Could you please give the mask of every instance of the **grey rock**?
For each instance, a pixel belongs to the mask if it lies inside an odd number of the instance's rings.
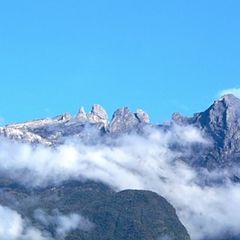
[[[0,128],[0,136],[4,136],[8,138],[31,143],[37,143],[50,145],[63,143],[67,137],[79,137],[82,141],[92,142],[90,138],[97,138],[107,133],[108,136],[114,136],[134,131],[138,133],[142,131],[145,125],[150,123],[149,115],[139,108],[135,114],[126,107],[118,109],[113,115],[112,121],[109,124],[108,115],[105,109],[97,103],[92,106],[91,112],[86,113],[82,106],[75,118],[68,114],[59,115],[53,118],[49,118],[36,120],[20,123],[7,125]]]
[[[99,123],[104,124],[102,125],[106,127],[108,123],[108,115],[106,111],[103,107],[98,104],[94,104],[92,108],[91,113],[87,114],[88,121],[91,123]]]
[[[86,122],[88,118],[87,119],[87,115],[84,109],[84,107],[81,107],[79,111],[79,112],[76,117],[78,121],[82,122]]]
[[[140,111],[139,109],[137,113],[132,113],[129,109],[128,107],[123,107],[114,112],[112,119],[108,127],[108,130],[110,134],[118,134],[127,133],[133,131],[138,132],[139,128],[140,128],[145,124],[149,123],[149,118],[147,114],[141,110]]]
[[[135,114],[139,121],[145,123],[150,123],[150,118],[148,114],[141,109],[137,109],[136,114]]]
[[[240,99],[230,94],[224,96],[218,100],[213,103],[206,111],[194,114],[194,116],[189,118],[183,117],[179,114],[174,114],[172,120],[176,123],[182,125],[192,125],[198,128],[213,144],[207,148],[202,149],[202,152],[193,157],[193,165],[206,167],[210,170],[217,168],[234,166],[236,164],[240,164]]]
[[[52,118],[60,122],[67,122],[71,120],[72,118],[71,114],[67,113],[60,115],[54,118]]]
[[[173,113],[172,116],[172,121],[178,124],[179,125],[186,125],[188,123],[188,119],[181,115],[181,113],[177,112],[175,113]]]
[[[90,140],[100,138],[103,136],[117,136],[128,133],[133,132],[140,134],[144,132],[145,126],[150,124],[149,115],[142,110],[137,110],[136,113],[132,112],[126,107],[120,108],[114,112],[112,119],[109,124],[107,112],[101,105],[94,104],[90,113],[86,113],[82,107],[75,119],[68,114],[61,115],[51,119],[48,118],[21,123],[8,125],[0,128],[0,135],[10,139],[32,143],[38,143],[46,145],[50,145],[62,143],[69,137],[77,137],[84,141],[91,142],[96,142]],[[240,166],[240,100],[232,95],[226,95],[213,103],[207,110],[193,115],[193,117],[185,117],[178,113],[173,114],[172,122],[181,125],[192,125],[199,129],[201,133],[212,143],[206,146],[201,146],[197,145],[193,150],[194,154],[185,157],[185,161],[195,167],[203,167],[209,170],[213,170],[217,168],[233,168],[236,164]],[[154,127],[161,128],[165,131],[171,130],[171,125],[165,125],[156,126],[150,125]],[[179,148],[179,146],[173,146]]]

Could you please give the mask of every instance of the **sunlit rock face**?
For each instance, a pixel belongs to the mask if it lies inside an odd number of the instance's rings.
[[[211,146],[205,149],[202,153],[195,156],[195,161],[193,161],[195,165],[204,166],[211,170],[216,168],[223,167],[228,167],[233,166],[236,164],[240,164],[240,99],[230,94],[222,97],[218,100],[213,103],[206,111],[194,114],[194,116],[189,118],[181,116],[181,114],[177,113],[173,114],[173,122],[174,122],[180,125],[191,125],[197,127],[202,132],[204,136],[210,140]]]
[[[193,126],[200,130],[202,134],[209,142],[208,146],[196,146],[195,155],[187,156],[184,160],[194,167],[203,167],[209,170],[226,167],[232,167],[236,164],[240,164],[240,100],[233,95],[228,94],[216,101],[205,111],[193,115],[193,117],[185,117],[178,113],[173,114],[172,121],[167,125],[155,125],[150,122],[149,114],[140,109],[133,113],[128,107],[118,108],[110,120],[106,111],[103,107],[98,104],[94,104],[90,112],[86,112],[82,106],[77,115],[72,117],[70,114],[64,114],[56,117],[37,120],[21,123],[8,125],[0,128],[0,135],[19,141],[28,142],[35,144],[54,145],[63,143],[66,138],[73,137],[89,143],[95,143],[96,139],[103,139],[106,137],[115,137],[130,133],[143,134],[147,126],[153,127],[167,131],[174,124],[182,126]]]
[[[179,220],[173,207],[159,195],[164,195],[176,208],[180,218],[196,240],[233,240],[240,239],[238,230],[231,231],[231,227],[236,223],[231,224],[225,215],[229,216],[229,205],[233,205],[237,209],[239,197],[240,167],[240,100],[232,95],[225,95],[210,106],[207,110],[195,114],[191,117],[184,117],[179,113],[175,113],[170,121],[165,124],[159,125],[151,123],[148,114],[140,109],[132,112],[128,107],[118,108],[110,119],[104,107],[97,104],[93,105],[91,112],[86,112],[82,106],[77,115],[73,116],[67,113],[54,117],[7,125],[0,128],[1,141],[9,147],[10,151],[1,155],[3,169],[0,169],[0,204],[12,210],[10,212],[22,219],[24,225],[31,223],[34,228],[47,234],[50,238],[43,240],[64,239],[64,237],[56,235],[58,231],[53,218],[80,221],[88,225],[77,229],[69,227],[71,231],[66,234],[66,239],[83,239],[88,240],[98,239],[133,240],[137,239],[152,240],[190,240],[188,232]],[[39,157],[46,157],[46,153],[53,154],[57,153],[57,160],[54,165],[50,158],[40,164],[45,181],[43,185],[33,184],[39,175],[37,162],[36,153],[40,153]],[[212,233],[208,228],[209,223],[205,219],[221,227],[228,226],[220,236],[206,238],[200,229],[207,229],[207,233]],[[16,144],[19,155],[23,154],[25,164],[30,163],[30,168],[26,165],[18,170],[16,162],[21,157],[14,155],[12,143]],[[35,210],[40,208],[51,223],[47,225],[35,217]],[[137,185],[131,188],[141,190],[123,190],[133,183]],[[223,226],[218,221],[220,215],[225,221]],[[15,162],[9,165],[5,162],[5,158]],[[121,180],[125,185],[121,188],[118,184]],[[73,165],[80,159],[82,165]],[[197,231],[193,231],[194,224],[198,225]],[[48,180],[49,175],[53,176],[49,184]],[[54,167],[52,165],[61,167],[61,171]],[[156,191],[157,194],[143,189]],[[68,161],[62,161],[62,155]],[[130,155],[133,148],[134,155]],[[29,144],[17,144],[23,142]],[[204,195],[204,201],[200,200]]]
[[[30,121],[22,123],[12,124],[0,128],[0,134],[10,139],[14,139],[32,143],[37,143],[51,145],[62,143],[66,137],[77,137],[85,141],[90,138],[94,138],[94,135],[103,135],[114,136],[123,134],[129,132],[136,132],[143,129],[145,125],[150,124],[149,115],[139,108],[135,113],[132,112],[126,107],[118,109],[113,115],[111,121],[109,121],[108,115],[105,109],[100,104],[94,104],[90,112],[86,112],[82,106],[77,115],[73,116],[66,114],[60,115],[56,117]]]
[[[120,108],[114,112],[112,119],[108,127],[108,131],[113,134],[118,134],[130,132],[134,130],[137,131],[137,130],[150,122],[148,114],[143,111],[144,110],[139,110],[138,109],[136,113],[131,112],[128,107],[122,107],[124,108]]]

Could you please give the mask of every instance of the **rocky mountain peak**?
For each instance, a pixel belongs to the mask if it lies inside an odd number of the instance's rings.
[[[228,128],[229,130],[234,129],[235,129],[238,124],[239,126],[240,108],[240,99],[231,94],[227,94],[222,97],[218,100],[213,103],[206,111],[200,114],[204,124],[207,122],[210,124],[220,128]]]
[[[115,133],[128,132],[134,129],[135,128],[136,130],[139,125],[140,124],[146,124],[150,122],[149,117],[147,113],[140,109],[138,109],[136,113],[131,112],[129,108],[128,107],[124,107],[116,110],[113,115],[112,119],[109,125],[108,129],[110,133]]]
[[[235,96],[236,95],[230,94],[226,94],[222,96],[217,102],[222,102],[220,101],[224,102],[227,106],[235,105],[233,104],[240,103],[240,99]]]
[[[194,117],[184,117],[177,113],[173,114],[172,120],[178,124],[187,125],[192,125],[196,127],[201,131],[203,135],[209,139],[213,144],[211,151],[208,148],[204,162],[201,158],[200,163],[207,165],[209,169],[214,168],[218,166],[229,164],[229,165],[233,162],[239,161],[240,157],[240,99],[231,94],[227,94],[222,97],[214,102],[208,109],[202,112],[194,114]]]
[[[91,114],[98,117],[98,118],[103,119],[108,119],[108,115],[106,111],[102,106],[98,104],[94,104],[92,107]]]
[[[108,121],[108,115],[106,111],[102,106],[98,104],[94,104],[92,107],[91,111],[88,115],[88,118],[89,122],[94,123],[103,123],[105,127],[106,125],[107,127]]]
[[[76,117],[78,121],[82,122],[86,122],[87,120],[87,114],[84,109],[84,107],[80,107],[80,109]]]
[[[99,123],[104,125],[106,127],[108,123],[108,115],[106,111],[102,106],[98,104],[94,104],[92,107],[91,111],[90,113],[86,113],[83,107],[81,107],[76,117],[76,119],[80,122],[86,122],[99,124]]]
[[[150,122],[150,118],[148,114],[141,109],[137,109],[136,113],[136,117],[138,118],[140,122],[149,123]]]
[[[231,94],[227,94],[227,95],[222,96],[219,100],[215,101],[213,105],[211,107],[210,105],[209,111],[214,112],[221,114],[224,112],[228,111],[229,112],[234,112],[238,114],[239,114],[240,110],[240,99]]]

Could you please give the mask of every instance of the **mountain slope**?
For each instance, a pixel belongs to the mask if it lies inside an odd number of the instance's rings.
[[[60,213],[67,214],[75,213],[80,214],[89,222],[90,229],[78,229],[70,231],[65,239],[72,240],[105,240],[109,239],[120,240],[155,240],[163,238],[174,240],[189,240],[190,238],[186,230],[179,220],[174,209],[166,200],[155,193],[147,191],[127,190],[120,192],[116,192],[101,183],[91,182],[87,182],[83,183],[75,181],[70,181],[53,188],[51,187],[29,191],[26,189],[18,187],[13,188],[13,184],[2,184],[1,188],[0,203],[17,211],[26,218],[30,219],[35,227],[51,233],[52,237],[57,237],[55,228],[53,224],[47,224],[38,217],[36,219],[36,210],[41,212],[43,216],[51,216],[56,208]]]
[[[208,168],[209,170],[217,168],[232,167],[236,164],[240,165],[240,100],[234,96],[230,94],[231,95],[226,95],[221,98],[213,103],[206,111],[194,114],[194,116],[189,118],[183,117],[179,114],[173,114],[173,121],[178,124],[183,125],[192,125],[198,128],[203,134],[207,138],[211,141],[212,145],[202,151],[199,155],[203,156],[200,158],[196,157],[195,160],[194,165],[201,166]]]
[[[189,239],[189,235],[178,219],[173,208],[162,198],[153,192],[128,190],[120,192],[116,192],[100,182],[106,183],[110,186],[114,186],[112,175],[117,174],[116,179],[121,182],[123,177],[125,186],[131,185],[132,179],[137,189],[153,189],[165,196],[170,196],[171,202],[174,195],[181,200],[180,208],[176,205],[178,211],[182,212],[181,207],[195,210],[183,220],[191,221],[191,214],[195,214],[192,219],[200,219],[200,223],[195,222],[201,232],[201,223],[205,230],[208,223],[201,222],[201,215],[210,214],[203,211],[210,201],[213,205],[210,213],[222,215],[221,202],[216,194],[228,193],[233,194],[234,199],[238,199],[238,190],[240,179],[240,100],[232,95],[225,95],[210,106],[207,110],[195,114],[191,117],[184,117],[176,113],[168,124],[158,125],[150,123],[148,115],[140,109],[133,113],[126,107],[118,109],[110,121],[105,110],[100,105],[94,105],[90,113],[86,113],[82,107],[76,117],[66,114],[50,119],[44,119],[9,125],[0,128],[0,135],[11,142],[23,142],[31,144],[19,144],[20,154],[26,155],[40,149],[40,154],[53,153],[57,149],[57,157],[61,158],[61,150],[65,147],[72,149],[67,143],[79,143],[73,151],[69,151],[73,164],[80,151],[85,156],[90,157],[90,162],[83,158],[79,169],[71,169],[70,173],[74,172],[74,177],[60,178],[59,172],[53,173],[53,181],[56,177],[56,184],[35,188],[29,187],[25,179],[26,186],[22,186],[16,179],[21,180],[30,173],[29,178],[37,176],[38,170],[32,161],[29,170],[26,165],[21,165],[20,169],[10,164],[14,171],[9,170],[3,159],[0,180],[1,188],[0,203],[15,210],[31,222],[39,229],[46,231],[53,237],[57,238],[55,225],[51,223],[49,226],[34,218],[34,212],[40,208],[50,220],[55,213],[51,213],[54,208],[64,214],[77,213],[87,218],[95,227],[90,231],[79,229],[70,231],[65,239],[105,239],[147,239],[152,240],[167,239]],[[211,237],[210,240],[217,240],[239,239],[239,231],[234,228],[226,222],[230,227],[221,232],[221,237]],[[83,175],[86,179],[99,180],[98,182],[62,182],[62,180],[77,179]],[[189,202],[199,204],[204,209],[188,206]],[[63,161],[64,165],[62,169],[69,170],[68,162]],[[210,199],[197,199],[204,196],[205,191]],[[184,187],[179,190],[174,189],[175,185]],[[50,159],[46,164],[46,168],[52,164]],[[181,196],[181,190],[186,196],[186,200]],[[231,209],[226,201],[227,206],[224,211]],[[199,240],[209,240],[208,238],[195,238]],[[16,160],[18,156],[9,154]],[[175,181],[175,176],[179,180],[179,185]],[[164,189],[165,185],[174,188]],[[132,156],[140,160],[135,162]],[[85,155],[85,151],[89,151],[89,155]],[[164,186],[157,188],[159,183]],[[134,154],[129,154],[133,148]],[[231,196],[228,200],[231,206]],[[61,164],[55,160],[54,164]],[[8,179],[8,172],[12,180]],[[213,218],[216,224],[218,219]],[[151,144],[147,145],[150,138]],[[64,155],[67,160],[69,155]],[[189,194],[189,189],[194,192]],[[124,144],[123,150],[120,144]],[[144,159],[145,155],[150,159]],[[76,172],[80,170],[88,172]]]

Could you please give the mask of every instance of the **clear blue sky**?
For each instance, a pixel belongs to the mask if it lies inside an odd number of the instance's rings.
[[[52,116],[65,112],[76,113],[80,105],[84,105],[88,111],[93,103],[98,103],[104,106],[110,114],[118,107],[127,105],[133,110],[140,106],[151,115],[153,122],[161,122],[170,118],[172,112],[179,111],[186,115],[190,115],[194,112],[204,110],[216,97],[220,90],[240,86],[240,1],[212,0],[193,1],[189,0],[170,0],[166,1],[158,0],[123,0],[119,1],[111,0],[43,0],[39,1],[25,0],[9,0],[0,2],[0,117],[4,118],[6,122],[16,122],[35,118]]]

